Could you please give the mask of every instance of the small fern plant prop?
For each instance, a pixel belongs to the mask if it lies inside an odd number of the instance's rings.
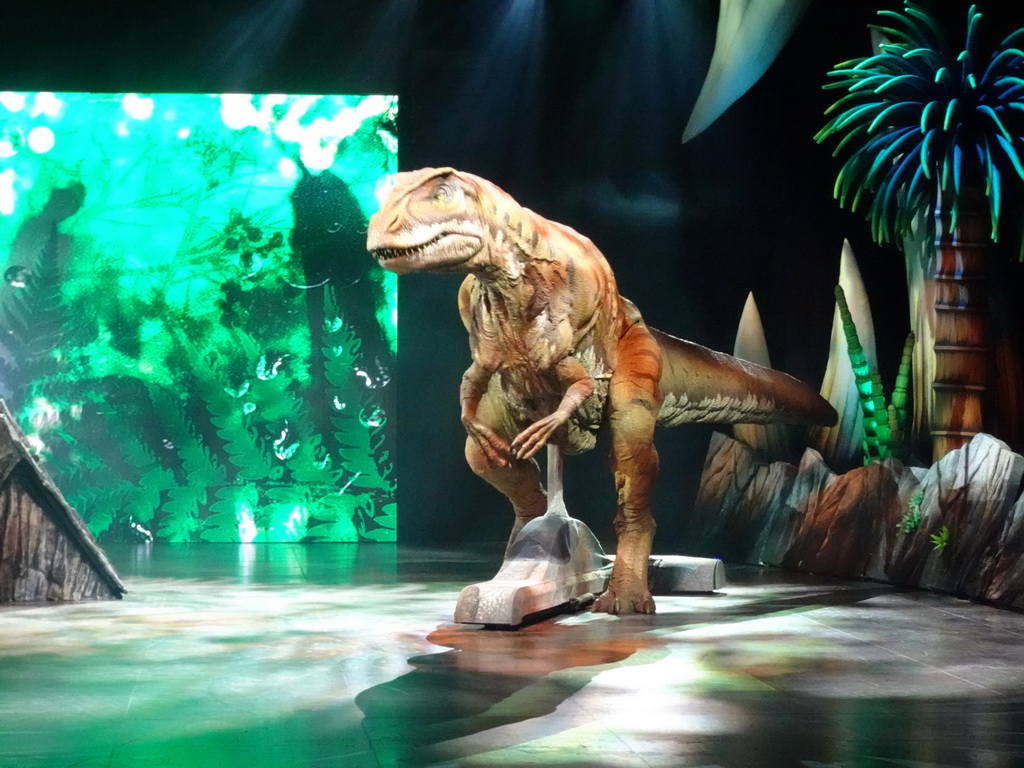
[[[908,509],[897,525],[897,530],[904,534],[912,534],[919,528],[923,519],[923,514],[921,507],[924,497],[923,491],[916,491],[912,496],[908,505]]]
[[[947,525],[943,525],[938,532],[930,535],[930,539],[934,549],[936,552],[940,552],[944,551],[951,541],[951,531]]]

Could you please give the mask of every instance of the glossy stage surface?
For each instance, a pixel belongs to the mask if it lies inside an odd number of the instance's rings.
[[[941,596],[749,568],[729,567],[730,586],[717,596],[660,598],[658,615],[620,618],[582,613],[513,631],[473,631],[449,623],[460,587],[494,575],[498,554],[427,551],[387,545],[163,545],[106,548],[130,591],[122,602],[0,607],[0,766],[32,766],[233,768],[342,766],[678,766],[852,768],[866,766],[1024,766],[1024,616]]]

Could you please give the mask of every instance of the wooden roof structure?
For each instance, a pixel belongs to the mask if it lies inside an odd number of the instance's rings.
[[[0,603],[105,599],[120,599],[126,590],[115,570],[81,517],[68,503],[49,477],[28,450],[24,434],[4,402],[0,399]]]

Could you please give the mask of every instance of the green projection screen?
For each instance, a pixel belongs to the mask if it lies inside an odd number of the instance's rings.
[[[396,353],[396,282],[365,254],[366,222],[375,207],[378,184],[396,169],[395,96],[365,96],[28,93],[2,92],[0,96],[0,241],[6,254],[0,291],[0,390],[46,470],[100,540],[233,541],[395,541],[396,522],[391,373]]]

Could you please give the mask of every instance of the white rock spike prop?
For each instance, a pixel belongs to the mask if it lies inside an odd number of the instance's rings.
[[[811,428],[808,435],[808,445],[818,451],[829,466],[839,471],[860,465],[861,443],[864,437],[862,414],[854,373],[848,356],[848,347],[837,305],[834,314],[828,362],[820,393],[836,410],[840,417],[833,427]],[[843,289],[866,358],[870,366],[877,367],[876,341],[871,310],[863,280],[851,246],[844,240],[840,262],[838,283]]]

